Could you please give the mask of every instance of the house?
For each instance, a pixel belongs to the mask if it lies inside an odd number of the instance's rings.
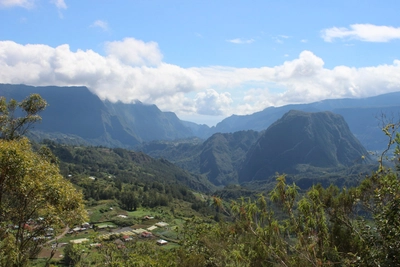
[[[122,240],[125,242],[132,241],[133,239],[131,236],[125,235],[122,237]]]
[[[139,235],[146,231],[147,230],[145,230],[141,228],[137,229],[133,229],[132,232],[138,235]]]
[[[165,227],[169,225],[168,223],[163,222],[159,222],[155,224],[156,226],[161,227]]]
[[[86,242],[87,242],[90,240],[86,238],[82,238],[80,239],[70,240],[70,242],[76,244],[80,244]]]
[[[154,225],[152,226],[147,228],[148,231],[152,231],[158,228],[158,227]]]
[[[141,237],[145,238],[149,238],[153,236],[151,232],[145,231],[141,233]]]
[[[81,228],[80,227],[76,227],[72,229],[73,232],[77,232],[81,231]]]
[[[162,239],[158,239],[160,240],[157,240],[157,245],[158,245],[162,246],[168,244],[168,241]]]
[[[129,217],[125,215],[120,214],[122,215],[118,215],[117,217],[121,218],[125,218],[124,219]]]

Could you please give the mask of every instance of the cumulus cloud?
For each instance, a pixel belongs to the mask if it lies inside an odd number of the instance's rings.
[[[34,0],[0,0],[0,7],[5,7],[5,8],[17,6],[25,8],[29,8],[33,7],[34,3]]]
[[[351,28],[340,27],[342,28],[334,27],[322,30],[321,35],[325,42],[331,42],[335,39],[354,39],[363,41],[368,42],[388,42],[395,39],[400,39],[400,27],[396,28],[391,26],[379,26],[371,24],[354,24],[349,27]]]
[[[109,56],[114,58],[125,64],[130,65],[156,65],[160,64],[162,59],[162,55],[160,51],[156,42],[150,42],[146,43],[140,40],[137,40],[133,38],[126,38],[122,41],[118,41],[110,42],[106,43],[106,50]]]
[[[252,39],[245,39],[238,38],[229,40],[226,41],[232,43],[237,44],[250,44],[254,42],[256,40]]]
[[[227,109],[228,111],[230,105],[233,101],[229,92],[219,93],[213,89],[207,89],[206,91],[200,92],[196,94],[195,101],[195,105],[197,113],[203,115],[212,115],[214,116],[225,115]]]
[[[218,66],[185,68],[162,61],[162,54],[156,42],[145,42],[131,38],[127,38],[121,41],[110,42],[105,45],[105,56],[90,50],[81,50],[71,51],[70,47],[66,44],[55,47],[37,44],[22,45],[11,41],[0,41],[0,83],[7,83],[37,85],[57,85],[61,86],[84,85],[101,98],[116,101],[130,102],[137,100],[147,103],[154,103],[162,109],[182,114],[224,115],[253,113],[269,106],[278,106],[293,103],[311,102],[329,98],[363,97],[400,90],[400,61],[396,60],[391,64],[357,68],[338,66],[332,69],[325,68],[323,60],[310,51],[304,51],[295,59],[286,61],[278,66],[254,68],[238,68]]]
[[[91,27],[96,27],[102,29],[104,31],[108,31],[109,29],[108,23],[105,21],[99,20],[97,20],[93,22],[90,26]]]

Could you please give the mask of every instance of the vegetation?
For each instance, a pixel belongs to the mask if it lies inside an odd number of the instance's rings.
[[[339,188],[333,185],[325,188],[320,185],[312,186],[303,194],[295,184],[288,185],[284,175],[278,176],[276,185],[268,195],[260,194],[257,199],[243,197],[228,204],[217,197],[214,198],[215,207],[227,218],[217,223],[204,222],[201,218],[192,218],[177,232],[180,246],[169,250],[164,250],[147,243],[135,242],[127,245],[122,249],[113,244],[108,244],[103,248],[91,252],[93,256],[101,252],[96,261],[91,260],[90,264],[127,264],[131,266],[398,266],[400,262],[398,254],[400,247],[400,211],[399,207],[400,185],[398,169],[386,167],[381,163],[379,169],[364,179],[359,186],[351,188]],[[390,142],[398,144],[395,150],[396,168],[400,167],[400,133]],[[82,262],[83,266],[89,264]]]
[[[20,103],[13,100],[6,104],[5,99],[1,98],[1,116],[0,127],[1,131],[0,150],[0,266],[28,266],[29,258],[36,255],[45,241],[44,237],[46,233],[62,226],[82,221],[86,218],[86,212],[84,208],[82,194],[60,175],[58,167],[46,149],[41,150],[41,153],[34,152],[28,140],[20,135],[27,131],[31,123],[40,120],[37,115],[47,104],[37,95],[32,95]],[[14,118],[17,107],[21,107],[26,114],[22,117]]]
[[[16,100],[12,99],[7,103],[5,97],[0,97],[0,138],[6,140],[16,139],[19,138],[26,133],[33,123],[37,122],[41,120],[41,117],[37,114],[46,109],[47,103],[40,95],[36,94],[32,94],[21,102],[17,102]],[[15,117],[18,112],[22,112],[24,116],[19,117]]]
[[[35,262],[44,265],[56,264],[62,266],[272,266],[400,266],[400,140],[396,125],[390,124],[383,129],[389,140],[389,145],[378,161],[379,167],[369,175],[356,187],[345,187],[313,185],[303,191],[294,183],[288,183],[285,175],[279,175],[271,191],[259,193],[255,198],[255,191],[235,185],[229,185],[212,198],[214,206],[210,206],[210,198],[191,190],[202,189],[205,194],[209,188],[201,185],[201,177],[190,175],[164,160],[154,160],[144,154],[116,148],[68,146],[46,141],[47,147],[32,146],[27,139],[18,134],[6,135],[0,142],[0,266],[29,266],[29,258],[34,256],[44,247],[46,231],[84,221],[86,214],[83,205],[83,197],[95,227],[82,233],[79,237],[86,237],[90,242],[71,243],[72,236],[63,237],[56,242],[68,242],[62,250],[64,254],[63,260],[49,262],[57,247],[50,252],[50,260]],[[122,233],[110,230],[106,238],[98,233],[105,226],[122,226],[137,225],[127,229],[147,228],[158,220],[166,218],[177,223],[169,229],[159,229],[152,232],[159,238],[166,238],[175,245],[157,246],[152,238],[136,236],[133,240],[122,242]],[[391,145],[395,145],[393,164],[385,166],[384,162]],[[10,124],[8,120],[3,120],[4,132],[19,124]],[[193,217],[182,213],[185,209],[191,209]],[[236,199],[229,203],[220,197]],[[155,215],[142,218],[151,212]],[[124,216],[116,219],[118,214]]]

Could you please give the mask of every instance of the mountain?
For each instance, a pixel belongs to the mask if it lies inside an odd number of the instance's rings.
[[[112,147],[132,148],[140,143],[155,140],[171,140],[194,136],[193,131],[187,126],[172,112],[162,112],[154,105],[147,105],[138,101],[131,104],[126,104],[119,102],[102,101],[99,97],[90,92],[87,87],[58,87],[54,86],[38,87],[23,85],[0,84],[0,95],[20,101],[33,93],[39,93],[50,105],[41,113],[42,123],[36,124],[31,136],[38,139],[47,138],[60,142],[74,144],[97,145]]]
[[[211,192],[216,188],[208,181],[203,176],[192,174],[163,159],[155,159],[143,153],[119,148],[91,147],[83,146],[73,146],[61,144],[51,141],[46,140],[45,143],[57,157],[60,161],[60,172],[66,177],[70,176],[75,177],[81,175],[101,177],[109,179],[112,181],[118,180],[125,183],[143,182],[147,184],[155,182],[171,185],[184,186],[193,190],[203,192]]]
[[[265,180],[277,173],[287,173],[292,174],[298,172],[298,168],[305,165],[320,168],[325,168],[348,167],[360,162],[370,163],[368,153],[351,132],[347,124],[342,116],[331,112],[319,112],[313,113],[295,110],[291,110],[284,115],[267,129],[247,153],[246,158],[239,172],[239,182],[242,183],[258,180]]]
[[[206,177],[212,183],[218,186],[238,183],[238,169],[242,164],[245,158],[247,152],[250,148],[257,140],[260,134],[254,131],[240,131],[233,133],[217,133],[213,135],[204,142],[198,139],[184,140],[168,142],[164,141],[156,141],[144,144],[137,148],[139,150],[156,158],[164,158],[185,169],[193,173],[200,174]]]
[[[293,109],[309,112],[330,111],[334,113],[342,115],[348,124],[351,131],[368,150],[383,150],[387,144],[387,140],[381,130],[383,124],[393,119],[398,122],[400,111],[400,92],[395,92],[366,98],[350,99],[332,99],[306,104],[302,104],[288,105],[280,107],[270,107],[250,115],[233,115],[223,120],[214,127],[211,128],[208,135],[217,132],[232,132],[246,130],[250,130],[261,131],[266,129],[287,112]]]
[[[39,93],[50,105],[41,115],[43,119],[42,124],[36,124],[30,136],[36,141],[44,138],[64,143],[114,147],[133,148],[145,142],[150,142],[156,140],[169,140],[184,139],[195,137],[206,139],[217,133],[230,133],[249,130],[258,131],[263,131],[290,110],[294,109],[309,112],[330,111],[343,116],[352,132],[368,150],[377,151],[383,150],[387,144],[387,140],[381,129],[383,124],[393,119],[397,121],[400,113],[400,92],[386,94],[372,97],[355,99],[337,99],[325,100],[308,104],[288,105],[280,107],[270,107],[250,115],[233,115],[223,120],[214,127],[180,120],[173,112],[162,112],[157,106],[144,104],[138,101],[130,104],[125,104],[121,102],[113,103],[109,101],[103,101],[84,87],[29,86],[23,85],[0,84],[0,95],[18,100],[22,100],[31,93]]]

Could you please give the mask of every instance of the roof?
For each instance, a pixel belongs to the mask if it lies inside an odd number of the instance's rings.
[[[80,238],[82,239],[78,239],[70,240],[71,243],[77,244],[81,244],[81,243],[89,241],[89,239],[85,238]]]
[[[164,222],[159,222],[155,224],[156,226],[160,227],[164,227],[170,225],[168,223]]]
[[[162,239],[158,239],[160,240],[157,240],[157,244],[162,245],[164,245],[168,243],[168,241]]]

